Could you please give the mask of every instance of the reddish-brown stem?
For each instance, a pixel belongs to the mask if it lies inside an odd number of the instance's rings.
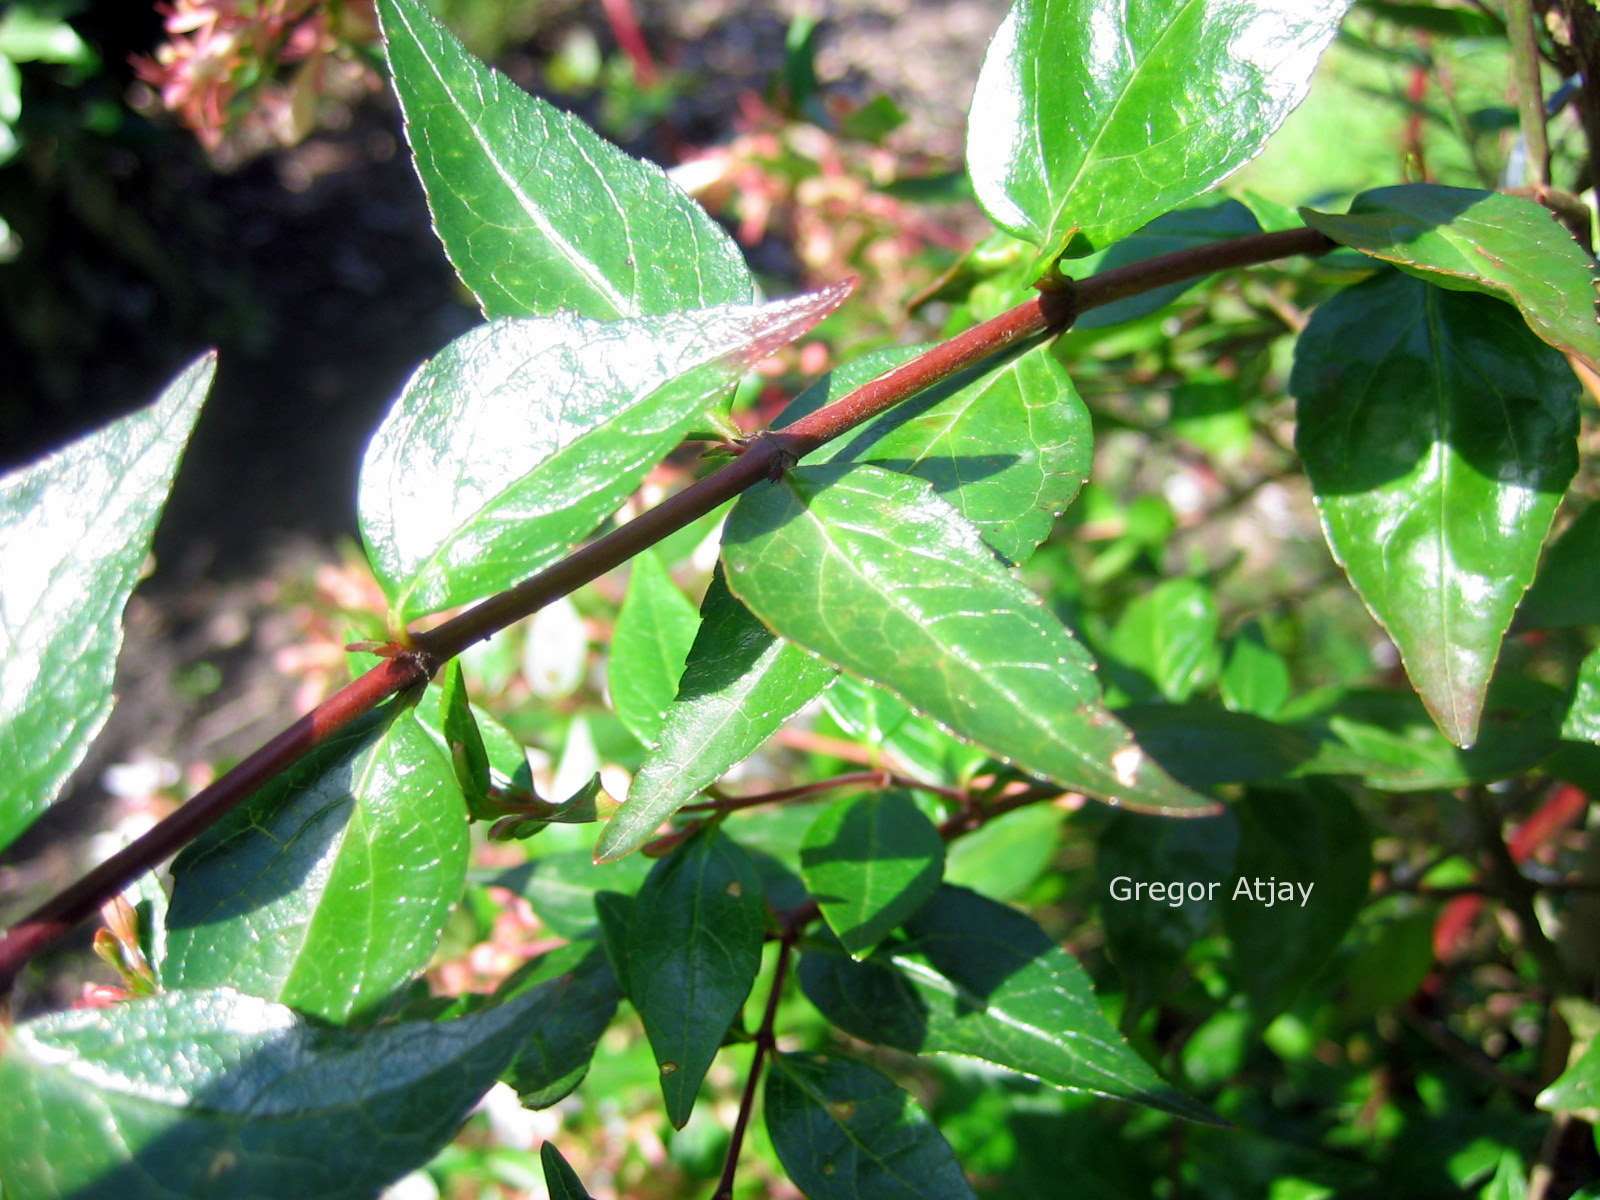
[[[9,987],[19,967],[94,913],[146,870],[168,858],[268,782],[393,695],[430,678],[434,664],[414,652],[388,658],[285,729],[184,804],[179,809],[35,910],[0,938],[0,995]]]
[[[799,928],[786,929],[780,940],[776,968],[760,1026],[754,1036],[755,1049],[732,1131],[723,1169],[713,1200],[732,1200],[733,1188],[743,1142],[753,1111],[755,1095],[766,1056],[775,1049],[775,1028],[776,1016],[794,946],[799,937]]]
[[[408,640],[413,650],[391,657],[329,699],[218,779],[157,826],[18,922],[0,940],[0,995],[8,990],[23,965],[107,901],[350,722],[405,688],[424,681],[447,659],[611,570],[765,478],[777,478],[804,455],[949,376],[1032,337],[1065,329],[1082,312],[1176,282],[1294,255],[1323,253],[1334,245],[1323,234],[1306,228],[1241,237],[1151,258],[1046,291],[938,346],[785,428],[756,436],[737,459],[623,526],[518,585]]]

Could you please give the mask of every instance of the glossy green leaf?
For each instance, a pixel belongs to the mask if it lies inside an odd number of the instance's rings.
[[[565,1160],[553,1143],[546,1141],[540,1147],[540,1158],[545,1181],[550,1200],[593,1200],[575,1172]]]
[[[621,994],[604,950],[597,942],[579,940],[547,954],[510,975],[495,993],[497,1004],[524,997],[535,1017],[526,1027],[526,1035],[502,1078],[517,1090],[523,1106],[532,1109],[547,1108],[570,1094],[586,1073],[602,1034],[613,1019]]]
[[[1594,585],[1600,577],[1600,504],[1590,504],[1546,551],[1533,583],[1524,597],[1514,620],[1516,629],[1548,629],[1600,623],[1600,589]]]
[[[1083,968],[1026,915],[976,893],[946,885],[905,925],[903,936],[887,942],[865,962],[853,962],[843,951],[817,947],[803,955],[799,975],[806,994],[830,1021],[854,1037],[914,1053],[946,1053],[978,1057],[1066,1089],[1135,1101],[1200,1121],[1215,1121],[1206,1109],[1166,1084],[1111,1026],[1098,1006]]]
[[[731,767],[746,758],[834,679],[836,671],[798,648],[777,638],[727,591],[720,565],[701,606],[700,625],[686,661],[676,698],[666,710],[655,748],[633,778],[626,803],[605,828],[595,852],[597,860],[610,861],[632,852],[652,837],[660,824]]]
[[[655,867],[635,898],[628,932],[626,973],[630,999],[639,1013],[657,1061],[668,1118],[679,1129],[687,1122],[701,1083],[729,1027],[747,997],[759,968],[764,932],[764,906],[760,878],[746,852],[712,826],[695,835]]]
[[[174,862],[164,979],[168,987],[202,988],[229,985],[337,1023],[371,1012],[426,964],[464,884],[468,846],[466,812],[452,766],[409,708],[394,704],[329,742],[301,764],[268,783],[250,802],[200,836]]]
[[[1248,995],[1256,1021],[1261,1025],[1286,1008],[1313,976],[1322,971],[1367,898],[1372,867],[1371,837],[1360,814],[1344,791],[1325,781],[1310,781],[1301,789],[1251,791],[1231,808],[1239,820],[1240,837],[1231,887],[1223,887],[1223,920],[1236,951],[1230,959],[1240,988]]]
[[[1299,341],[1290,386],[1298,401],[1297,447],[1306,463],[1329,544],[1366,604],[1396,642],[1411,680],[1446,736],[1463,747],[1476,741],[1484,697],[1504,635],[1522,594],[1532,579],[1545,532],[1576,468],[1578,385],[1563,358],[1531,335],[1512,309],[1489,297],[1437,289],[1400,273],[1387,273],[1338,295],[1318,309]]]
[[[1316,752],[1297,767],[1298,774],[1353,776],[1381,790],[1405,792],[1449,789],[1507,779],[1530,768],[1555,749],[1559,737],[1565,698],[1559,689],[1531,680],[1508,676],[1492,685],[1477,741],[1469,750],[1454,745],[1439,732],[1416,695],[1358,689],[1339,694],[1313,712],[1294,721],[1295,730],[1315,740]]]
[[[1561,1075],[1538,1095],[1536,1103],[1540,1109],[1554,1112],[1600,1110],[1600,1038],[1591,1041],[1586,1050],[1572,1061]]]
[[[1115,814],[1095,842],[1100,914],[1110,951],[1128,992],[1128,1009],[1123,1026],[1128,1029],[1131,1017],[1159,1000],[1189,947],[1207,932],[1220,906],[1222,892],[1230,886],[1240,829],[1230,811],[1213,818],[1191,821],[1173,821],[1129,813]],[[1153,884],[1162,886],[1158,897],[1146,885]]]
[[[657,554],[646,552],[632,559],[627,593],[615,624],[608,665],[608,686],[614,709],[626,728],[646,747],[654,744],[666,709],[677,693],[686,658],[696,634],[699,620],[694,607],[678,588]]]
[[[9,844],[53,801],[110,713],[114,670],[122,639],[121,613],[138,579],[181,455],[215,372],[215,358],[209,355],[187,367],[152,406],[74,442],[46,458],[0,478],[0,561],[5,564],[0,586],[0,752],[6,764],[6,783],[0,790],[0,849]]]
[[[847,285],[790,301],[601,322],[569,315],[492,322],[458,338],[419,370],[376,434],[364,459],[360,489],[361,528],[376,572],[400,621],[492,594],[561,557],[617,508],[655,463],[671,449],[711,398],[733,382],[740,369],[809,329],[843,299]]]
[[[1036,266],[1042,269],[1077,234],[1086,250],[1098,249],[1202,192],[1251,159],[1305,94],[1319,57],[1337,29],[1345,6],[1282,0],[1242,6],[1213,0],[1138,0],[1132,4],[1097,0],[1018,0],[987,50],[970,113],[966,161],[979,202],[997,224],[1040,248]]]
[[[1596,317],[1597,281],[1594,262],[1546,208],[1530,200],[1502,193],[1429,184],[1408,184],[1369,191],[1353,199],[1348,215],[1300,210],[1307,224],[1337,241],[1442,287],[1488,293],[1514,304],[1534,332],[1545,341],[1586,361],[1592,369],[1600,370],[1600,317]]]
[[[1134,745],[1126,730],[1103,708],[1091,660],[1080,644],[994,556],[970,524],[920,480],[869,466],[829,466],[793,469],[781,482],[745,493],[730,516],[723,540],[729,585],[754,613],[781,635],[833,663],[884,686],[916,708],[991,753],[1070,788],[1137,809],[1173,813],[1207,813],[1215,804],[1175,784]]]
[[[447,1143],[515,1050],[524,1023],[537,1017],[528,1002],[515,1002],[455,1021],[404,1023],[355,1034],[321,1027],[286,1007],[228,989],[172,992],[102,1010],[69,1011],[17,1026],[0,1057],[0,1182],[8,1200],[125,1200],[129,1197],[183,1197],[187,1200],[227,1200],[247,1196],[271,1200],[371,1200],[384,1186],[426,1162]]]
[[[490,803],[491,763],[483,735],[469,702],[460,660],[452,660],[439,678],[439,723],[454,770],[470,814],[475,818],[484,819],[498,815]]]
[[[860,1063],[829,1055],[773,1054],[764,1097],[766,1127],[779,1158],[792,1180],[812,1200],[971,1200],[974,1195],[947,1143],[908,1094],[875,1070]]]
[[[1089,415],[1066,370],[1047,343],[1017,352],[996,363],[964,372],[902,404],[858,433],[837,440],[806,459],[807,463],[868,463],[928,480],[936,491],[958,510],[1003,557],[1015,564],[1029,557],[1079,491],[1091,468],[1093,439]],[[784,424],[820,403],[802,397],[784,414]]]
[[[1107,646],[1121,670],[1117,678],[1131,700],[1142,701],[1163,697],[1174,703],[1183,703],[1199,688],[1212,681],[1220,669],[1221,654],[1218,639],[1219,618],[1211,589],[1199,579],[1173,578],[1160,583],[1125,606]]]
[[[877,685],[851,676],[842,676],[823,696],[823,707],[847,735],[882,753],[885,763],[903,765],[914,778],[936,784],[965,785],[991,761],[985,752],[948,734],[935,722],[912,711],[904,702]]]
[[[1074,279],[1083,279],[1100,272],[1126,266],[1159,255],[1197,248],[1227,238],[1259,233],[1262,229],[1250,209],[1237,200],[1227,199],[1218,203],[1182,208],[1163,214],[1109,246],[1083,258],[1068,260],[1063,265]],[[1081,331],[1101,328],[1143,317],[1167,306],[1203,280],[1201,276],[1148,291],[1089,311],[1073,321],[1072,330]]]
[[[862,958],[927,900],[940,886],[945,847],[938,831],[905,792],[891,791],[856,797],[830,805],[814,820],[801,846],[801,876],[827,922],[851,956]]]
[[[475,59],[430,16],[421,0],[383,0],[380,7],[394,84],[436,229],[454,266],[490,317],[537,316],[565,310],[596,319],[643,316],[752,301],[754,284],[736,245],[696,203],[654,165],[635,159],[601,138],[579,119],[531,96]]]

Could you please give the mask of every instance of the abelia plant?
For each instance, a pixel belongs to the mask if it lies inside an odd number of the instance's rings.
[[[745,434],[730,406],[744,372],[848,303],[849,284],[768,300],[724,229],[668,178],[474,60],[417,0],[380,0],[392,80],[443,248],[488,320],[421,365],[373,437],[362,468],[358,516],[370,565],[388,601],[387,635],[353,649],[365,672],[84,879],[15,923],[0,942],[1,979],[120,895],[103,947],[125,975],[126,999],[13,1024],[0,1040],[0,1181],[9,1200],[92,1196],[367,1197],[434,1158],[497,1080],[539,1110],[579,1089],[607,1030],[638,1016],[671,1127],[687,1126],[718,1060],[735,1060],[744,1081],[713,1195],[755,1194],[738,1173],[756,1111],[783,1172],[814,1200],[1008,1194],[900,1084],[924,1058],[989,1064],[945,1079],[946,1098],[977,1082],[1022,1144],[1039,1113],[1092,1193],[1187,1187],[1229,1196],[1279,1181],[1298,1194],[1438,1194],[1381,1168],[1405,1158],[1404,1124],[1484,1102],[1513,1115],[1454,1178],[1497,1195],[1547,1194],[1554,1165],[1523,1162],[1594,1106],[1593,964],[1553,942],[1524,867],[1584,805],[1600,723],[1594,653],[1532,661],[1511,632],[1600,624],[1588,580],[1598,527],[1586,512],[1540,557],[1579,467],[1580,381],[1600,369],[1593,261],[1543,206],[1503,192],[1417,182],[1365,191],[1343,213],[1214,195],[1299,104],[1345,13],[1320,2],[1020,0],[989,46],[973,104],[966,165],[979,203],[1001,232],[965,262],[967,327],[933,347],[882,349],[846,363],[796,396],[771,429]],[[1323,260],[1293,348],[1294,439],[1334,560],[1399,653],[1396,686],[1301,687],[1259,620],[1221,636],[1218,580],[1172,575],[1109,616],[1032,587],[1074,501],[1093,507],[1096,432],[1070,330],[1170,329],[1159,310],[1206,277],[1303,257]],[[0,843],[11,843],[58,795],[109,711],[121,616],[214,368],[208,356],[187,369],[155,404],[0,483],[0,743],[8,751]],[[1373,831],[1410,803],[1465,812],[1487,855],[1456,886],[1505,901],[1550,1047],[1557,1004],[1577,1052],[1532,1069],[1510,1053],[1472,1085],[1428,1062],[1373,1157],[1270,1113],[1243,1064],[1260,1041],[1295,1062],[1319,1036],[1350,1056],[1377,1015],[1431,994],[1473,915],[1377,907]],[[476,704],[457,656],[624,563],[632,567],[610,641],[610,707],[639,750],[626,789],[541,794],[524,743]],[[485,839],[527,846],[524,894],[559,941],[484,993],[437,997],[417,983],[465,895],[485,882],[471,855]],[[743,796],[721,785],[820,697],[836,727],[868,748],[866,768]],[[1038,889],[1058,845],[1093,846],[1092,884],[1116,976],[1098,995]],[[717,447],[702,477],[626,522],[612,517],[686,438]],[[720,538],[719,563],[694,608],[658,547],[683,530]],[[1160,541],[1129,507],[1122,537],[1070,587],[1103,585]],[[1203,439],[1195,405],[1233,378],[1196,369],[1173,393],[1172,423]],[[1451,852],[1443,845],[1415,864],[1378,853],[1383,890],[1404,893]],[[1389,1102],[1286,1083],[1306,1112]],[[559,1149],[540,1152],[551,1196],[588,1195]],[[1169,1168],[1117,1162],[1105,1144],[1177,1146]],[[1546,817],[1508,843],[1501,834],[1506,796]],[[1408,1008],[1451,1056],[1488,1059]],[[1506,1077],[1540,1090],[1537,1109],[1505,1107]],[[147,874],[175,852],[166,887]]]

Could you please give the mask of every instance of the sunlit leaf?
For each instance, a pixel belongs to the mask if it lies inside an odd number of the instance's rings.
[[[1399,273],[1387,272],[1320,305],[1299,341],[1290,386],[1298,401],[1297,447],[1305,460],[1329,544],[1368,607],[1393,637],[1409,675],[1442,731],[1459,746],[1476,741],[1484,694],[1517,603],[1533,578],[1543,538],[1577,465],[1578,385],[1564,359],[1532,335],[1510,307],[1485,296],[1439,289]]]
[[[178,463],[215,371],[215,358],[208,355],[189,366],[152,406],[74,442],[46,458],[0,478],[0,726],[0,753],[6,763],[6,783],[0,790],[0,849],[9,844],[53,801],[112,710],[112,678],[122,639],[121,613],[137,581]]]

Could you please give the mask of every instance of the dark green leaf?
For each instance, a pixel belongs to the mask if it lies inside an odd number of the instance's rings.
[[[174,862],[164,979],[169,987],[198,988],[229,985],[338,1023],[370,1012],[426,964],[464,884],[468,846],[466,813],[451,765],[409,708],[396,704],[345,732],[290,771],[267,784],[247,805],[203,834]]]
[[[453,660],[439,678],[441,727],[459,785],[465,798],[469,813],[476,819],[489,819],[502,814],[488,802],[492,781],[489,754],[481,731],[468,699],[464,677],[459,660]]]
[[[1097,840],[1096,860],[1101,916],[1109,947],[1128,992],[1128,1010],[1123,1025],[1161,998],[1169,979],[1191,945],[1207,931],[1225,890],[1231,885],[1239,832],[1237,821],[1230,811],[1212,819],[1175,821],[1129,813],[1115,814]],[[1136,885],[1160,885],[1159,896],[1147,886],[1140,890]]]
[[[139,576],[184,446],[215,372],[215,357],[208,355],[189,366],[152,406],[73,443],[42,460],[0,478],[0,561],[6,565],[0,588],[0,751],[8,777],[0,794],[0,849],[9,844],[53,801],[111,711],[114,668],[122,640],[121,613]]]
[[[1261,232],[1261,227],[1250,209],[1235,199],[1163,213],[1139,229],[1094,254],[1065,263],[1073,278],[1080,279],[1160,255],[1198,247],[1223,239]],[[1201,281],[1202,276],[1149,291],[1091,310],[1074,320],[1072,328],[1079,331],[1096,329],[1136,319],[1167,306]]]
[[[1345,692],[1294,724],[1296,729],[1318,741],[1315,755],[1299,765],[1301,775],[1352,775],[1381,790],[1405,792],[1455,788],[1507,779],[1530,768],[1556,747],[1565,697],[1557,688],[1534,681],[1512,677],[1496,681],[1490,692],[1477,743],[1465,751],[1443,738],[1415,695],[1361,690]]]
[[[1305,984],[1327,966],[1329,958],[1367,898],[1372,864],[1370,836],[1361,816],[1344,792],[1327,781],[1309,781],[1302,790],[1252,791],[1232,808],[1241,827],[1232,888],[1225,888],[1224,921],[1235,950],[1231,960],[1238,983],[1249,997],[1256,1021],[1261,1025],[1286,1008]]]
[[[72,1010],[11,1029],[0,1063],[0,1181],[8,1200],[115,1200],[151,1196],[222,1200],[248,1196],[271,1200],[370,1200],[383,1186],[428,1161],[450,1138],[514,1052],[524,1023],[538,1017],[528,1002],[515,1002],[455,1021],[405,1023],[356,1034],[320,1027],[279,1004],[225,989],[204,992],[176,991],[103,1010]]]
[[[608,667],[608,687],[617,716],[634,736],[647,747],[654,745],[664,713],[677,693],[686,658],[700,623],[692,604],[677,587],[657,554],[646,552],[632,559],[628,589],[615,626]]]
[[[1001,564],[968,523],[922,481],[866,465],[793,469],[778,483],[746,493],[731,513],[723,541],[729,584],[753,612],[783,636],[837,665],[878,683],[986,751],[1072,788],[1137,809],[1174,813],[1209,812],[1215,804],[1175,784],[1134,745],[1126,730],[1103,708],[1091,660],[1082,647]]]
[[[939,888],[945,848],[937,830],[904,792],[894,791],[857,797],[830,805],[812,824],[801,847],[801,876],[827,922],[851,956],[862,958]]]
[[[1176,779],[1193,788],[1209,788],[1221,784],[1282,779],[1304,769],[1319,753],[1318,737],[1274,722],[1201,703],[1181,705],[1155,703],[1122,708],[1117,712],[1149,755]]]
[[[1340,1005],[1340,1018],[1352,1023],[1368,1020],[1379,1013],[1404,1004],[1418,991],[1435,967],[1434,930],[1439,917],[1438,909],[1429,907],[1385,921],[1373,930],[1348,970]]]
[[[1600,589],[1594,585],[1600,577],[1600,502],[1588,506],[1547,550],[1536,575],[1516,614],[1514,627],[1518,629],[1546,629],[1600,623]]]
[[[603,322],[567,315],[493,322],[461,336],[421,368],[375,435],[364,460],[360,491],[361,527],[375,569],[401,621],[491,594],[561,557],[620,505],[652,466],[675,445],[708,402],[735,379],[739,370],[810,328],[842,300],[848,287],[767,305],[732,307]]]
[[[970,1200],[974,1196],[948,1144],[907,1094],[873,1069],[849,1060],[822,1055],[774,1054],[765,1089],[766,1126],[781,1163],[795,1183],[812,1200]]]
[[[669,1120],[680,1129],[687,1122],[701,1082],[731,1023],[747,998],[759,968],[764,932],[764,908],[760,878],[746,853],[713,826],[695,835],[655,867],[635,898],[628,935],[626,976],[629,995],[642,1020],[657,1061]]]
[[[536,99],[476,60],[428,14],[420,0],[386,0],[380,5],[394,84],[436,228],[457,271],[491,317],[544,316],[562,309],[593,318],[649,316],[754,300],[754,283],[734,242],[656,166],[633,159],[595,134],[579,119]]]
[[[1253,157],[1305,94],[1317,62],[1343,16],[1343,4],[1310,5],[1284,2],[1238,6],[1195,0],[1110,3],[1105,0],[1019,0],[991,43],[980,74],[969,120],[967,163],[978,199],[995,223],[1039,247],[1038,268],[1061,253],[1076,233],[1088,249],[1098,249],[1204,191]]]
[[[1411,184],[1368,191],[1354,198],[1348,216],[1301,209],[1307,224],[1338,241],[1441,287],[1492,294],[1515,305],[1538,337],[1600,369],[1600,323],[1596,310],[1596,276],[1594,263],[1546,208],[1533,201],[1501,193],[1428,184]]]
[[[1213,679],[1220,668],[1220,647],[1218,643],[1218,615],[1210,587],[1196,578],[1167,579],[1126,606],[1111,635],[1108,650],[1125,673],[1118,679],[1133,701],[1161,698],[1180,704]]]
[[[553,1143],[546,1141],[540,1147],[540,1158],[547,1190],[551,1200],[593,1200],[574,1171],[567,1163]]]
[[[946,885],[905,925],[903,937],[886,943],[866,962],[853,962],[841,951],[814,948],[801,957],[800,977],[805,993],[832,1022],[855,1037],[915,1053],[948,1053],[978,1057],[1066,1089],[1131,1100],[1202,1121],[1215,1121],[1208,1111],[1167,1084],[1127,1044],[1101,1013],[1082,967],[1029,918],[1007,906],[967,890]]]
[[[614,1016],[621,993],[603,948],[596,942],[575,942],[544,955],[507,978],[494,995],[498,1004],[525,997],[535,1017],[526,1028],[526,1037],[502,1078],[517,1090],[523,1106],[534,1110],[551,1106],[569,1094],[583,1078],[601,1036]]]
[[[685,664],[677,696],[664,715],[656,746],[633,779],[627,801],[603,832],[595,853],[598,860],[609,861],[630,853],[652,837],[660,824],[728,769],[745,758],[834,679],[836,671],[800,649],[778,639],[727,591],[720,566],[702,603],[699,628]]]
[[[1488,297],[1438,289],[1397,273],[1385,273],[1322,304],[1299,340],[1291,387],[1298,400],[1297,447],[1306,463],[1329,544],[1363,599],[1396,642],[1411,679],[1445,736],[1463,747],[1475,742],[1486,688],[1517,603],[1533,577],[1543,537],[1576,467],[1578,385],[1564,359],[1532,336],[1510,308]]]

